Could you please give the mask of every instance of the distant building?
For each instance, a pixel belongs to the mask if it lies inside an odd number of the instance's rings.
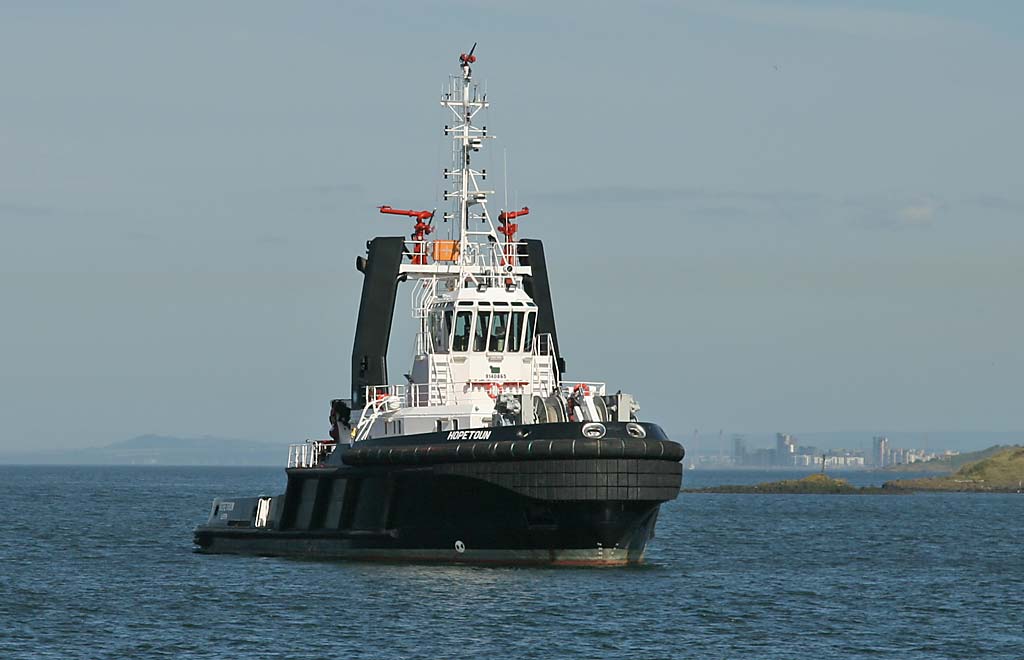
[[[824,459],[826,467],[841,468],[863,468],[865,465],[865,460],[863,456],[853,452],[841,451],[827,456]]]
[[[732,439],[732,451],[733,463],[736,465],[745,465],[747,460],[747,455],[746,440],[741,436],[734,436]]]
[[[938,456],[923,449],[895,447],[887,436],[874,436],[870,452],[866,449],[830,449],[799,445],[796,437],[785,433],[776,433],[774,446],[767,448],[750,447],[745,436],[737,434],[732,437],[732,457],[719,457],[721,462],[729,461],[736,466],[761,468],[784,467],[812,468],[819,467],[842,469],[859,469],[867,467],[881,468],[887,466],[907,464],[928,460]]]
[[[871,463],[877,467],[884,467],[892,464],[892,454],[888,437],[883,436],[875,436],[873,439]]]
[[[797,442],[795,438],[788,434],[776,433],[776,445],[774,453],[774,464],[781,466],[793,466],[797,447]]]
[[[809,453],[798,453],[793,456],[793,465],[796,467],[810,467],[821,464],[822,460],[822,456]]]
[[[760,448],[755,450],[747,455],[747,465],[759,467],[770,467],[777,464],[775,460],[775,450],[768,448]]]

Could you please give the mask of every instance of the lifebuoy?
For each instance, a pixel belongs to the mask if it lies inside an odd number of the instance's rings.
[[[573,389],[573,395],[580,394],[580,393],[585,397],[590,396],[590,389],[588,385],[584,383],[577,383]]]
[[[502,386],[497,383],[491,383],[487,389],[488,396],[492,399],[497,399],[502,392]]]

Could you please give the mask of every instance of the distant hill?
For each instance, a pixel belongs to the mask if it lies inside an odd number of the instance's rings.
[[[211,437],[177,437],[154,435],[144,435],[126,440],[118,441],[103,447],[0,454],[0,463],[17,464],[157,465],[220,466],[240,465],[245,466],[284,466],[287,456],[287,445],[262,443],[245,440]]]
[[[891,472],[933,472],[953,472],[968,464],[995,455],[1013,445],[996,445],[979,451],[962,453],[957,455],[938,457],[934,459],[907,464],[896,465],[885,467],[880,471]]]
[[[1018,492],[1024,488],[1024,446],[1001,447],[999,451],[985,458],[964,465],[951,475],[916,479],[888,481],[883,485],[887,489],[943,491],[995,492]]]

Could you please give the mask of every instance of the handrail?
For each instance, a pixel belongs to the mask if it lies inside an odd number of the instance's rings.
[[[559,390],[566,396],[571,395],[574,389],[578,386],[584,386],[588,389],[590,394],[596,396],[604,396],[606,393],[606,383],[602,382],[588,381],[563,381],[558,382]]]
[[[332,440],[316,440],[289,445],[287,468],[310,468],[322,466],[337,447],[337,443]]]
[[[552,335],[549,333],[537,333],[534,338],[533,347],[533,354],[539,356],[554,356],[554,341]]]
[[[394,396],[400,399],[405,399],[407,394],[407,386],[403,384],[391,384],[387,385],[366,386],[364,389],[364,396],[366,401],[382,400],[386,398]]]
[[[450,259],[435,260],[435,242],[445,247],[451,244],[452,239],[424,239],[420,240],[405,240],[404,260],[414,264],[443,263],[455,265],[488,267],[504,265],[509,254],[513,254],[513,260],[517,262],[519,255],[524,251],[520,249],[526,245],[525,241],[506,242],[506,241],[483,243],[468,241],[465,246],[465,253],[459,253],[459,242],[455,240],[455,248]],[[479,235],[488,235],[490,232],[480,232]],[[504,277],[499,272],[495,277]]]

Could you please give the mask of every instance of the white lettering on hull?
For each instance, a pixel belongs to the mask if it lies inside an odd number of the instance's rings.
[[[488,440],[492,432],[489,430],[464,430],[462,431],[449,431],[447,438],[449,440]]]

